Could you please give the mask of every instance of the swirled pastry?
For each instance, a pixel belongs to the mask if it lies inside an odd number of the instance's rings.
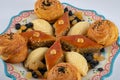
[[[95,41],[99,44],[106,46],[108,46],[112,44],[117,40],[118,36],[118,30],[115,24],[112,22],[108,20],[100,20],[96,21],[92,24],[90,26],[88,30],[87,36],[91,39]]]
[[[26,59],[28,52],[27,46],[27,42],[24,37],[23,37],[20,35],[16,33],[15,34],[13,33],[9,33],[11,34],[6,34],[0,35],[0,57],[5,61],[11,63],[18,63],[22,62]]]
[[[36,1],[34,11],[39,18],[44,19],[50,22],[52,22],[59,18],[59,17],[63,15],[64,11],[64,10],[61,3],[57,0],[37,0],[37,3]]]
[[[56,65],[48,72],[47,80],[81,80],[81,76],[76,68],[77,67],[75,67],[72,65],[68,63],[60,63]]]

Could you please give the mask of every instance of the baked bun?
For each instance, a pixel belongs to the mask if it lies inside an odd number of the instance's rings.
[[[34,7],[34,11],[39,18],[44,19],[50,22],[52,22],[59,18],[59,17],[63,15],[64,11],[64,10],[61,3],[57,0],[37,0],[37,2],[36,2]]]
[[[88,67],[87,60],[80,54],[76,52],[71,51],[73,52],[65,52],[65,58],[66,62],[71,64],[75,66],[78,70],[82,76],[86,76],[88,71]]]
[[[27,69],[32,70],[38,70],[38,68],[44,68],[45,66],[45,64],[41,61],[44,59],[45,53],[46,52],[48,48],[46,47],[42,47],[38,48],[32,51],[28,56],[25,62],[25,64],[24,64]]]
[[[60,63],[56,65],[48,72],[47,79],[48,80],[81,80],[81,76],[76,68],[77,67],[75,67],[72,65],[68,63]]]
[[[53,35],[53,30],[51,25],[46,21],[42,19],[34,19],[36,20],[32,20],[33,25],[33,29],[36,30],[41,31],[47,34],[52,35]]]
[[[45,46],[49,47],[55,42],[56,38],[43,32],[34,30],[33,31],[29,31],[21,33],[22,36],[26,38],[27,41],[28,39],[28,45],[31,49],[35,49],[39,47],[47,47]]]
[[[18,63],[23,62],[26,58],[28,53],[27,42],[24,37],[23,37],[20,35],[16,33],[15,34],[13,33],[9,33],[11,34],[6,34],[0,35],[0,57],[5,61],[11,63]]]
[[[108,20],[99,20],[97,21],[96,21],[90,25],[89,29],[88,30],[87,36],[91,39],[95,41],[99,44],[103,45],[104,46],[108,46],[114,43],[114,41],[115,43],[118,37],[118,30],[115,24],[112,22]]]
[[[68,33],[68,35],[86,35],[88,29],[90,24],[87,22],[79,22],[77,23],[72,27]]]
[[[82,35],[71,35],[67,36],[62,36],[61,39],[62,46],[64,50],[69,51],[73,51],[78,52],[82,54],[85,53],[89,53],[98,52],[103,46],[100,45],[94,41]]]

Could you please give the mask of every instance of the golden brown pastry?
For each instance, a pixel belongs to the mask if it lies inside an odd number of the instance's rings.
[[[13,33],[9,33],[11,34],[6,34],[0,35],[0,57],[5,61],[11,63],[18,63],[23,62],[26,58],[28,53],[27,42],[24,37],[23,37],[20,35],[16,33],[15,34]]]
[[[47,69],[48,71],[56,64],[60,62],[62,62],[63,58],[63,52],[61,47],[60,40],[57,40],[47,51],[45,54],[45,57]]]
[[[77,67],[75,67],[72,65],[68,63],[60,63],[56,65],[48,72],[47,79],[48,80],[81,80],[81,76],[76,68]]]
[[[115,24],[112,22],[108,20],[100,20],[96,21],[90,25],[89,29],[88,30],[87,36],[91,39],[95,41],[99,44],[106,46],[108,46],[112,44],[117,40],[118,36],[118,30]]]
[[[21,33],[22,36],[26,38],[27,41],[28,39],[28,46],[32,49],[34,49],[40,47],[50,47],[55,41],[56,40],[55,37],[52,36],[40,31],[32,30],[34,31],[29,31]]]
[[[61,42],[63,46],[62,45],[63,49],[64,49],[68,51],[73,51],[81,53],[91,53],[99,51],[103,46],[100,45],[94,41],[93,41],[90,39],[82,35],[71,35],[69,36],[62,36],[61,38]]]
[[[66,34],[70,28],[70,23],[69,19],[68,12],[65,12],[55,23],[53,26],[55,30],[55,33],[56,37],[60,37],[64,35],[66,35]]]
[[[59,18],[59,17],[63,15],[64,11],[64,10],[61,3],[57,0],[37,0],[37,2],[36,2],[34,7],[34,11],[39,18],[44,19],[50,22],[52,22]]]

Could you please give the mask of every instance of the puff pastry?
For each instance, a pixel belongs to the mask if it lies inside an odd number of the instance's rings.
[[[37,0],[37,2],[36,2],[34,7],[34,11],[39,18],[44,19],[50,22],[52,22],[59,18],[59,17],[63,15],[64,11],[64,10],[61,3],[57,0]]]
[[[18,63],[23,62],[26,58],[28,54],[27,42],[24,37],[23,37],[20,35],[16,33],[15,34],[13,33],[9,33],[11,34],[6,34],[0,35],[0,57],[5,61],[11,63]]]
[[[112,22],[108,20],[99,20],[97,21],[96,21],[92,24],[90,26],[88,30],[87,36],[91,39],[95,41],[99,44],[100,44],[104,46],[108,46],[112,44],[117,40],[118,36],[118,30],[115,24]]]
[[[76,68],[77,67],[75,67],[72,65],[68,63],[60,63],[56,65],[48,72],[47,80],[82,80],[81,77],[81,76]]]

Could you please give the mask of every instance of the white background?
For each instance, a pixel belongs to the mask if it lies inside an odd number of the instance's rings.
[[[76,7],[82,8],[83,9],[96,10],[97,12],[98,13],[105,16],[105,18],[106,18],[114,22],[119,28],[119,33],[120,31],[120,8],[119,10],[120,5],[120,1],[118,0],[60,0],[61,2],[65,2],[75,6]],[[11,17],[16,15],[20,12],[24,10],[30,10],[34,8],[34,2],[37,0],[0,0],[0,33],[1,33],[5,30],[9,23]],[[111,76],[107,79],[105,80],[120,80],[120,56],[119,54],[115,61],[113,69],[113,72]],[[1,65],[2,64],[0,60],[0,80],[6,80],[4,75],[1,73],[4,73]]]

